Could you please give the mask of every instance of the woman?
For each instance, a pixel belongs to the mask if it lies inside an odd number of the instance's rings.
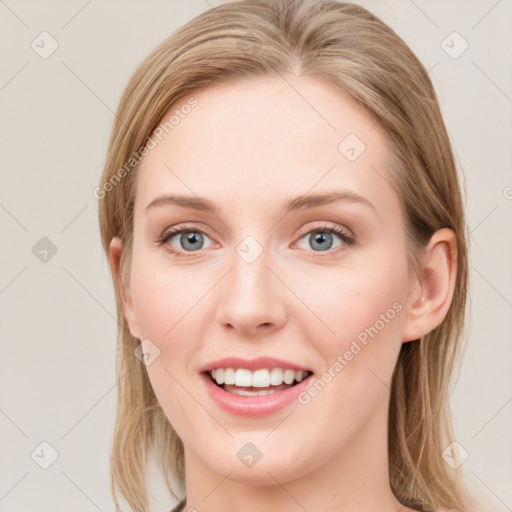
[[[459,479],[460,463],[445,462],[458,457],[448,406],[448,384],[461,347],[468,278],[467,233],[455,161],[433,86],[422,64],[394,31],[361,6],[327,1],[244,0],[225,4],[202,13],[161,44],[138,68],[122,96],[114,124],[104,171],[98,191],[101,237],[114,279],[119,321],[119,400],[112,456],[112,486],[115,502],[117,487],[134,511],[147,510],[146,471],[150,455],[157,459],[179,510],[390,511],[470,510],[470,499]]]

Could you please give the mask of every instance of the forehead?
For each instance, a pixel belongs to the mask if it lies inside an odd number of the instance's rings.
[[[255,77],[234,82],[215,83],[179,101],[162,118],[162,123],[168,123],[159,138],[152,136],[157,145],[144,157],[138,172],[136,209],[141,209],[156,196],[165,193],[196,195],[222,203],[259,197],[267,204],[273,199],[282,204],[283,195],[290,197],[301,194],[347,188],[383,206],[394,199],[387,168],[388,147],[386,135],[362,108],[349,99],[332,84],[321,78],[284,75]],[[192,97],[196,106],[184,108]],[[174,115],[174,123],[168,122]]]

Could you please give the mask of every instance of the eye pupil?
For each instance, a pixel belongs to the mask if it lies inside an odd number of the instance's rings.
[[[185,241],[183,247],[186,248],[186,244],[188,243],[192,244],[191,249],[197,249],[198,244],[196,243],[199,242],[201,237],[195,232],[189,232],[183,235],[185,235]]]
[[[326,244],[330,246],[328,247],[325,246],[325,242],[327,238],[327,236],[333,239],[331,234],[324,234],[321,232],[315,232],[317,233],[311,235],[312,241],[312,245],[313,247],[315,242],[320,244],[319,250],[328,250],[332,244],[332,240],[331,241],[331,244]]]

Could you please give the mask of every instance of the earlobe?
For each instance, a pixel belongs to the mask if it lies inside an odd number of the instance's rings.
[[[434,233],[425,249],[421,264],[421,273],[411,285],[406,308],[407,315],[402,336],[403,342],[416,340],[427,334],[442,323],[447,314],[453,298],[457,269],[457,247],[455,233],[450,229],[444,228]]]
[[[122,240],[116,237],[111,240],[109,248],[109,253],[108,258],[111,271],[115,284],[119,291],[123,305],[123,311],[131,333],[136,338],[140,338],[138,331],[130,290],[126,285],[121,274],[120,264],[122,252]]]

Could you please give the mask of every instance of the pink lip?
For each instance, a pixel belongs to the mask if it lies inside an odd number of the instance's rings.
[[[217,405],[229,413],[249,417],[253,417],[262,416],[274,413],[283,408],[295,400],[299,394],[305,390],[312,381],[313,374],[295,385],[282,391],[277,391],[271,394],[256,396],[245,396],[232,394],[224,390],[215,384],[208,374],[202,372],[201,377],[205,383],[209,395]]]
[[[291,369],[297,371],[313,371],[311,370],[283,360],[269,357],[261,357],[251,360],[242,359],[242,358],[231,357],[209,362],[199,370],[202,374],[207,371],[222,368],[232,368],[237,369],[242,368],[247,369],[252,371],[267,368],[274,368]]]

